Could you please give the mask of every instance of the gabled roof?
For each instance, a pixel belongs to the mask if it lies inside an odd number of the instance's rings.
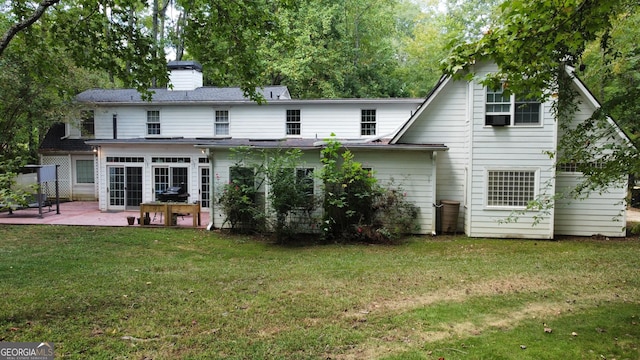
[[[52,152],[89,152],[92,150],[90,145],[85,144],[86,139],[73,139],[65,138],[65,123],[57,123],[52,125],[40,145],[39,150],[41,153]]]
[[[443,75],[438,82],[427,96],[425,100],[417,110],[401,127],[395,135],[390,141],[391,144],[396,144],[399,140],[409,129],[416,120],[442,90],[452,79],[452,77],[448,75]],[[600,104],[586,86],[577,76],[574,68],[567,66],[565,69],[572,79],[574,84],[588,101],[593,106],[598,110],[601,106]],[[610,117],[607,118],[608,123],[613,126],[616,132],[624,142],[633,147],[631,140],[618,124]]]
[[[565,69],[572,78],[574,83],[578,89],[594,108],[598,109],[601,108],[601,105],[595,97],[582,81],[575,73],[575,68],[568,66]],[[634,146],[633,143],[629,137],[615,121],[612,117],[607,116],[607,121],[614,129],[618,135],[626,144],[630,146]]]
[[[423,102],[420,106],[406,122],[405,122],[391,139],[390,142],[392,144],[396,144],[397,142],[411,126],[433,100],[437,95],[451,80],[451,76],[442,75],[438,82],[429,93]]]
[[[247,97],[239,87],[201,87],[194,90],[184,90],[150,89],[152,93],[152,98],[151,102],[145,101],[136,89],[92,89],[84,91],[76,96],[76,100],[83,103],[100,104],[120,104],[125,105],[161,103],[186,104],[214,102],[254,102]],[[291,99],[287,86],[267,86],[265,87],[256,89],[258,94],[262,95],[267,102]]]

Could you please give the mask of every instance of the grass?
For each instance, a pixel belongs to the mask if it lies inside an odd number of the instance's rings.
[[[413,238],[399,246],[333,245],[283,248],[260,240],[189,229],[159,229],[44,226],[0,226],[0,340],[14,342],[54,341],[56,358],[81,359],[448,359],[640,359],[640,241],[636,239],[616,240],[573,239],[558,241],[540,241],[469,239],[461,237]]]

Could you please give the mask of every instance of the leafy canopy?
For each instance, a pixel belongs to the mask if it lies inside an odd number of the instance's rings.
[[[597,38],[601,33],[609,31],[613,19],[626,9],[624,0],[601,1],[589,0],[551,0],[539,1],[516,0],[504,2],[496,8],[497,15],[483,36],[472,42],[456,42],[449,56],[443,63],[443,68],[446,73],[458,76],[472,75],[471,66],[478,61],[487,60],[495,61],[500,71],[488,75],[483,81],[485,85],[497,88],[501,82],[508,80],[507,92],[526,93],[540,97],[550,96],[556,89],[557,80],[566,65],[580,65],[582,55],[587,44]]]

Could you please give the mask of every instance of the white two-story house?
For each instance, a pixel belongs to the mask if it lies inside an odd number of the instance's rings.
[[[69,170],[65,178],[72,192],[90,193],[82,175],[93,165],[94,194],[102,211],[135,209],[143,202],[154,201],[158,193],[169,187],[183,185],[189,194],[188,202],[198,201],[211,212],[211,227],[223,226],[224,217],[215,204],[216,189],[229,181],[236,160],[231,158],[232,147],[247,146],[258,149],[299,148],[305,155],[298,171],[309,173],[319,168],[323,141],[333,134],[384,184],[394,182],[419,209],[420,233],[431,234],[436,232],[436,206],[442,199],[460,203],[457,231],[476,237],[552,238],[556,235],[588,235],[624,236],[626,183],[620,183],[583,201],[555,201],[553,195],[566,190],[579,180],[580,174],[558,171],[554,159],[547,154],[557,150],[559,131],[551,112],[551,104],[522,101],[485,88],[477,83],[454,80],[444,76],[426,99],[339,99],[293,100],[285,86],[272,86],[259,89],[266,102],[260,105],[246,98],[238,88],[202,87],[201,66],[196,62],[173,62],[169,65],[171,88],[154,90],[152,101],[144,101],[135,90],[87,90],[76,98],[91,111],[81,126],[92,139],[81,141],[83,134],[69,126],[43,149],[42,163],[65,163]],[[517,215],[518,221],[504,221],[516,211],[525,210],[529,201],[541,197],[552,203],[550,214],[534,222],[536,211]],[[582,98],[576,122],[587,118],[599,105],[577,78],[573,83]],[[626,136],[619,130],[616,141],[627,142]],[[491,65],[483,65],[477,72],[492,71]],[[70,143],[82,146],[82,150],[70,151]],[[314,191],[320,192],[322,185],[315,181]]]

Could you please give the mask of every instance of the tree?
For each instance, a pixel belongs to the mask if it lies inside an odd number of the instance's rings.
[[[60,2],[60,0],[44,0],[29,14],[28,6],[24,8],[16,6],[16,17],[20,19],[15,23],[9,26],[0,39],[0,57],[11,41],[17,34],[35,23],[45,12],[48,8]]]
[[[3,130],[0,134],[0,158],[11,159],[19,156],[32,163],[37,161],[37,153],[40,143],[50,126],[55,123],[68,121],[75,108],[71,100],[77,93],[91,87],[108,85],[103,73],[92,72],[76,67],[60,47],[51,46],[44,40],[29,39],[29,46],[24,38],[16,38],[12,47],[6,50],[0,60],[0,126]],[[46,67],[41,65],[47,63]]]
[[[393,75],[399,64],[397,57],[397,30],[395,24],[398,1],[361,0],[345,2],[340,2],[333,0],[312,0],[298,3],[295,7],[284,9],[277,14],[279,22],[288,35],[286,39],[275,39],[275,41],[262,41],[257,48],[265,60],[264,80],[271,84],[286,84],[293,95],[300,98],[375,97],[406,96],[402,89],[401,82]]]
[[[597,41],[593,41],[586,47],[583,62],[584,66],[579,75],[585,82],[615,120],[625,129],[635,142],[640,135],[640,125],[637,121],[637,116],[640,112],[640,43],[640,13],[628,10],[612,20],[611,30]]]
[[[497,16],[480,39],[469,41],[462,41],[453,47],[451,54],[444,64],[445,72],[456,77],[473,78],[472,65],[487,58],[496,63],[500,70],[479,80],[487,86],[496,88],[504,85],[506,93],[526,94],[543,100],[556,98],[554,111],[564,137],[560,141],[558,153],[550,155],[558,156],[557,163],[574,162],[585,175],[585,180],[576,190],[574,196],[580,196],[586,190],[601,189],[613,181],[617,181],[637,169],[637,151],[625,144],[611,145],[598,141],[611,135],[612,127],[607,124],[606,109],[596,112],[592,118],[576,127],[571,123],[576,107],[575,93],[570,88],[570,75],[566,70],[568,65],[579,67],[583,62],[583,56],[589,43],[601,38],[605,49],[615,21],[638,8],[638,2],[625,0],[600,1],[588,0],[538,1],[515,0],[504,2],[497,10]],[[593,167],[595,160],[599,165]]]
[[[400,63],[394,75],[402,81],[402,87],[408,96],[419,97],[426,96],[429,91],[437,82],[441,75],[440,63],[446,55],[446,47],[448,36],[446,29],[447,16],[437,8],[437,4],[434,0],[431,4],[425,4],[421,7],[413,3],[405,2],[397,21],[399,28],[399,52],[398,56]]]
[[[262,42],[273,42],[286,36],[279,26],[277,14],[290,6],[289,0],[268,0],[210,1],[201,0],[191,1],[180,1],[176,2],[184,15],[178,23],[181,27],[181,40],[188,55],[202,63],[206,69],[205,76],[208,81],[216,86],[239,85],[247,95],[259,100],[255,88],[265,85],[262,79],[267,62],[263,54],[257,51]]]

